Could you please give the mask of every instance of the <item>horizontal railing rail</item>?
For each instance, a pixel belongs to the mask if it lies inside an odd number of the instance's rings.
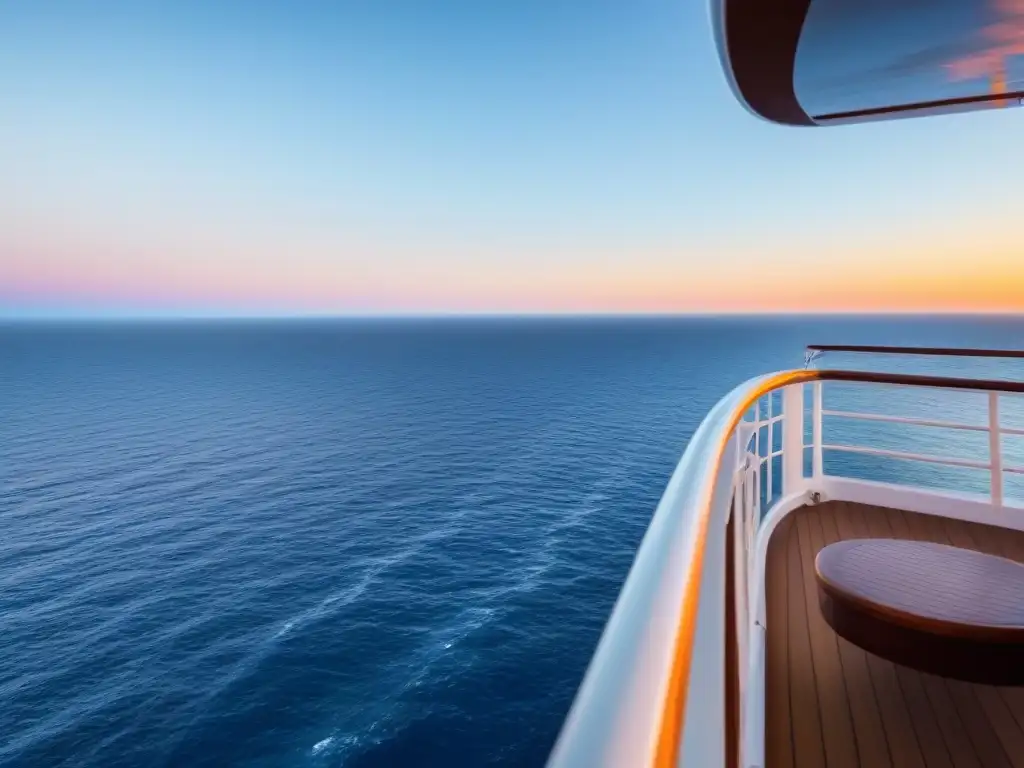
[[[899,417],[874,413],[823,409],[822,415],[851,419],[883,422],[958,430],[982,432],[986,432],[990,429],[988,425],[969,424],[936,420],[921,419],[909,417]],[[1024,436],[1024,429],[1000,426],[998,431],[1003,434]]]
[[[879,456],[919,462],[988,470],[992,468],[992,463],[983,461],[895,450],[873,448],[865,446],[826,443],[821,447],[826,451],[845,452]]]
[[[766,506],[772,507],[773,459],[781,459],[782,494],[807,493],[824,474],[823,451],[867,450],[891,457],[988,469],[992,473],[991,504],[1002,505],[1002,474],[1023,471],[1003,464],[999,436],[1021,432],[1000,425],[998,403],[1001,394],[1024,394],[1024,382],[879,372],[804,369],[767,375],[749,381],[732,390],[711,410],[689,442],[653,516],[548,763],[551,768],[611,766],[717,768],[725,763],[726,710],[741,704],[730,700],[722,641],[728,600],[746,627],[759,610],[751,586],[755,566],[752,550],[735,559],[746,576],[735,581],[737,594],[731,597],[724,575],[727,549],[726,524],[731,518],[740,522],[736,541],[747,550],[762,519],[762,482],[768,486]],[[988,393],[988,424],[970,424],[824,409],[822,384],[830,381],[969,391]],[[826,443],[823,438],[823,416],[886,421],[989,433],[990,454],[985,461]],[[804,473],[804,384],[812,384],[812,464],[810,478]],[[745,664],[744,650],[756,644],[745,627],[735,639]],[[782,414],[774,413],[772,392],[782,390]],[[740,690],[754,683],[740,671]],[[781,448],[775,449],[774,429],[781,428]],[[691,707],[699,690],[700,705]]]
[[[1024,394],[1024,382],[993,379],[890,373],[886,372],[838,370],[822,369],[801,372],[813,374],[809,380],[826,381],[858,382],[941,389],[960,390],[972,390],[986,392],[1003,392],[1013,394]]]
[[[828,352],[839,352],[904,355],[1005,358],[1010,359],[1024,359],[1024,350],[969,348],[927,347],[909,346],[865,345],[808,345],[808,351]]]

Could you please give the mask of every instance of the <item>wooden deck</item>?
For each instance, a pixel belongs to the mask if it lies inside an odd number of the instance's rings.
[[[921,673],[868,654],[839,637],[826,625],[819,611],[813,564],[816,553],[829,543],[847,538],[880,537],[928,540],[982,551],[1024,562],[1024,533],[882,508],[831,502],[795,511],[777,529],[768,548],[767,579],[766,768],[849,768],[1024,768],[1024,688],[1004,688],[968,684]]]

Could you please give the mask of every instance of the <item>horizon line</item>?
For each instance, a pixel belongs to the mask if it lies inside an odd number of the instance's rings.
[[[871,317],[1024,317],[1024,310],[970,310],[940,309],[932,310],[914,309],[900,310],[894,309],[817,311],[819,310],[651,312],[568,312],[550,311],[516,312],[429,311],[421,312],[283,313],[173,313],[153,312],[131,313],[108,312],[88,313],[70,313],[0,312],[0,323],[65,322],[213,321],[301,321],[354,320],[525,319],[621,319],[722,318]]]

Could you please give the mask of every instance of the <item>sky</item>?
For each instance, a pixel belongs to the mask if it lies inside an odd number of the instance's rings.
[[[1013,152],[1024,130],[1024,112],[1012,110],[824,129],[785,128],[756,119],[735,101],[718,64],[705,0],[420,0],[95,2],[0,0],[0,316],[623,312],[1024,311],[1024,251],[1018,232],[1024,198],[1024,177]]]

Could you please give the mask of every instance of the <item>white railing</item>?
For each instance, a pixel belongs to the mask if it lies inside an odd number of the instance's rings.
[[[719,676],[725,662],[722,638],[725,627],[725,528],[738,488],[749,494],[749,482],[735,483],[735,475],[757,470],[738,463],[736,427],[743,414],[764,394],[796,379],[811,379],[811,371],[761,377],[738,387],[713,407],[693,436],[659,503],[550,759],[549,766],[580,768],[604,766],[671,766],[681,759],[694,766],[722,765],[725,745],[721,738],[725,691]],[[701,690],[701,706],[687,706],[690,690]],[[749,517],[756,503],[751,499],[742,513]],[[705,737],[682,739],[683,730]]]
[[[1006,465],[1003,456],[1003,435],[1024,436],[1024,429],[1001,425],[1001,397],[1019,397],[1019,393],[987,390],[986,412],[978,415],[984,418],[984,423],[971,423],[835,409],[822,408],[824,382],[816,381],[811,385],[814,390],[814,437],[808,447],[813,448],[816,457],[826,452],[853,453],[955,467],[969,468],[987,471],[990,475],[988,499],[996,507],[1004,504],[1004,477],[1005,473],[1024,474],[1024,466]],[[987,452],[983,457],[969,458],[823,441],[823,424],[824,417],[914,426],[966,432],[983,433],[987,435]],[[820,462],[816,459],[814,477],[824,474]]]
[[[715,406],[693,436],[660,501],[548,764],[553,768],[612,766],[714,768],[725,765],[727,750],[736,749],[740,767],[763,765],[765,608],[763,577],[768,538],[784,515],[820,497],[885,505],[1024,528],[1024,513],[1009,518],[1003,485],[1004,473],[1024,473],[1024,469],[1003,462],[1002,435],[1024,435],[1024,430],[1000,424],[1001,397],[1024,392],[1022,384],[856,372],[801,370],[762,376],[736,388]],[[824,408],[826,381],[860,382],[865,386],[898,385],[988,393],[987,413],[975,423]],[[991,477],[988,494],[980,498],[825,474],[824,455],[837,451],[987,470]],[[988,433],[988,455],[974,459],[826,441],[826,419],[858,420]],[[727,599],[731,601],[738,666],[734,671],[736,690],[730,690],[725,648]],[[733,594],[727,594],[727,547],[734,548]],[[806,387],[810,386],[810,443],[805,441]],[[727,707],[733,708],[736,733],[726,740]],[[805,472],[805,452],[811,450],[810,470]],[[726,541],[731,518],[733,539]]]

